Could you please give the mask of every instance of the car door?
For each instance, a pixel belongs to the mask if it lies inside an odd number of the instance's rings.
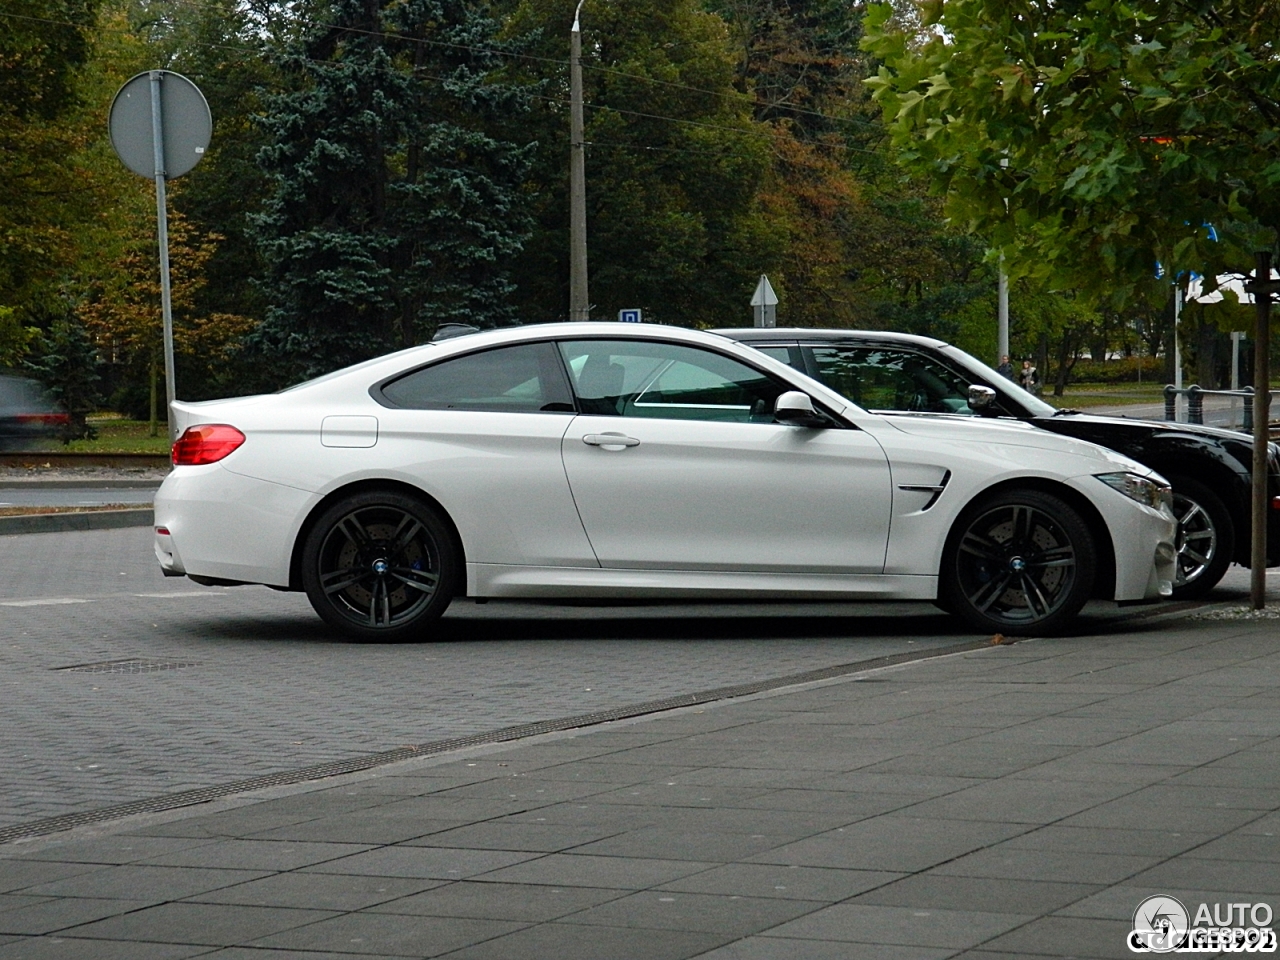
[[[585,529],[600,565],[611,568],[854,573],[880,573],[883,569],[892,504],[888,460],[873,436],[832,418],[828,428],[786,426],[773,422],[774,401],[791,386],[738,360],[710,350],[680,344],[620,338],[564,341],[559,344],[576,394],[579,412],[566,433],[562,446],[565,469]]]
[[[560,454],[562,437],[574,414],[572,396],[556,348],[549,342],[516,344],[464,354],[406,372],[374,388],[374,397],[388,409],[380,416],[377,444],[387,450],[382,456],[439,500],[460,528],[468,562],[528,565],[596,565],[568,487]]]

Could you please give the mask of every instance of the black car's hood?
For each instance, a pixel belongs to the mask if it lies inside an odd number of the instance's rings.
[[[1060,422],[1095,425],[1101,427],[1135,428],[1170,433],[1178,433],[1209,437],[1219,440],[1229,439],[1251,441],[1250,434],[1205,425],[1168,421],[1097,415],[1085,413],[1069,413],[1052,417],[1034,418],[1036,422],[1050,424]]]

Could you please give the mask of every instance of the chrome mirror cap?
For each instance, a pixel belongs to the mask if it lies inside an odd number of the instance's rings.
[[[980,411],[989,408],[995,400],[997,395],[995,390],[987,386],[977,384],[968,386],[967,404],[973,411]]]

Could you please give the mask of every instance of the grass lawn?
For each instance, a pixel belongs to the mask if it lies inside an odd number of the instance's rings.
[[[1093,406],[1115,406],[1127,404],[1141,404],[1162,403],[1164,383],[1156,382],[1141,383],[1097,384],[1068,384],[1062,397],[1055,397],[1051,395],[1052,386],[1047,389],[1043,399],[1058,407],[1085,408]]]
[[[170,448],[166,425],[162,422],[158,424],[158,436],[150,437],[150,422],[113,418],[96,418],[90,415],[89,422],[99,433],[95,440],[77,440],[65,445],[54,442],[43,447],[47,451],[55,451],[110,454],[115,453],[128,453],[169,454]]]

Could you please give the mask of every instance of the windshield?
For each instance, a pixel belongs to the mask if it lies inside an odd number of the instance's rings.
[[[944,345],[940,351],[959,364],[966,370],[976,374],[1002,394],[1009,397],[1033,416],[1046,417],[1055,416],[1057,409],[1010,380],[1004,377],[981,361],[958,348],[950,345]]]

